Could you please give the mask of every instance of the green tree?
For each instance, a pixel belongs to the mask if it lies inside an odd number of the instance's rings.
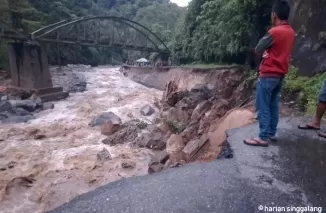
[[[259,37],[263,35],[269,23],[271,1],[251,0],[210,0],[206,1],[200,0],[193,0],[190,5],[184,21],[184,25],[177,34],[174,48],[174,52],[181,51],[183,56],[188,59],[209,62],[217,61],[226,62],[246,63],[248,52],[252,50]],[[173,54],[178,56],[178,53]]]

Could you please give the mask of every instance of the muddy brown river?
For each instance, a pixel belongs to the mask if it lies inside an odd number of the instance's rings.
[[[99,128],[92,128],[87,125],[96,116],[105,111],[111,111],[120,116],[124,122],[130,120],[131,113],[134,118],[143,119],[139,109],[147,103],[153,106],[154,98],[161,98],[162,93],[158,90],[147,88],[126,78],[119,72],[117,68],[99,67],[83,73],[87,82],[87,92],[71,94],[69,98],[55,103],[55,108],[36,114],[37,119],[33,120],[26,124],[0,125],[0,213],[41,213],[52,209],[70,200],[75,197],[108,183],[122,178],[143,175],[147,174],[147,165],[152,154],[150,150],[131,147],[128,143],[111,147],[100,142],[106,137],[100,134]],[[98,161],[97,154],[105,147],[109,151],[113,160]],[[122,162],[136,163],[134,168],[122,168]],[[42,139],[35,139],[37,135],[42,135]],[[146,119],[153,120],[154,116]]]

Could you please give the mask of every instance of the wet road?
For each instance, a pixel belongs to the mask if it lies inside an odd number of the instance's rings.
[[[159,213],[173,212],[182,213],[213,212],[225,213],[282,212],[295,212],[300,209],[294,207],[316,207],[315,211],[305,211],[309,212],[319,212],[326,211],[326,189],[325,184],[326,176],[325,161],[326,141],[318,138],[316,132],[307,132],[295,129],[298,123],[305,122],[308,118],[297,118],[281,120],[279,135],[279,142],[273,144],[268,148],[258,148],[246,146],[242,143],[244,138],[257,136],[257,124],[252,125],[239,129],[228,131],[228,140],[234,152],[234,158],[221,160],[206,164],[189,165],[179,169],[173,169],[154,175],[127,179],[109,184],[92,192],[81,196],[50,213],[57,213],[122,212],[126,213],[155,212]],[[264,210],[258,209],[261,204]],[[275,207],[273,209],[267,207]]]

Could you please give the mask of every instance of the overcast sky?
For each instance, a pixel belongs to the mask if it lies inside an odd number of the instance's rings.
[[[171,0],[171,2],[178,4],[180,6],[187,6],[188,4],[191,0]]]

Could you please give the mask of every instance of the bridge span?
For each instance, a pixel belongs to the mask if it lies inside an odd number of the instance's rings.
[[[43,47],[47,43],[66,44],[97,47],[106,48],[112,51],[117,50],[131,50],[145,52],[154,52],[159,53],[160,59],[163,63],[168,61],[170,55],[170,51],[165,43],[154,33],[149,29],[143,25],[134,21],[125,18],[112,16],[98,16],[94,17],[82,17],[71,20],[64,20],[41,28],[29,34],[22,33],[12,28],[4,22],[0,22],[0,40],[8,40],[9,52],[9,60],[12,82],[12,86],[19,88],[30,90],[36,90],[42,92],[52,90],[48,88],[53,88],[53,84],[49,70],[48,59]],[[60,91],[60,89],[54,88],[56,92]]]

